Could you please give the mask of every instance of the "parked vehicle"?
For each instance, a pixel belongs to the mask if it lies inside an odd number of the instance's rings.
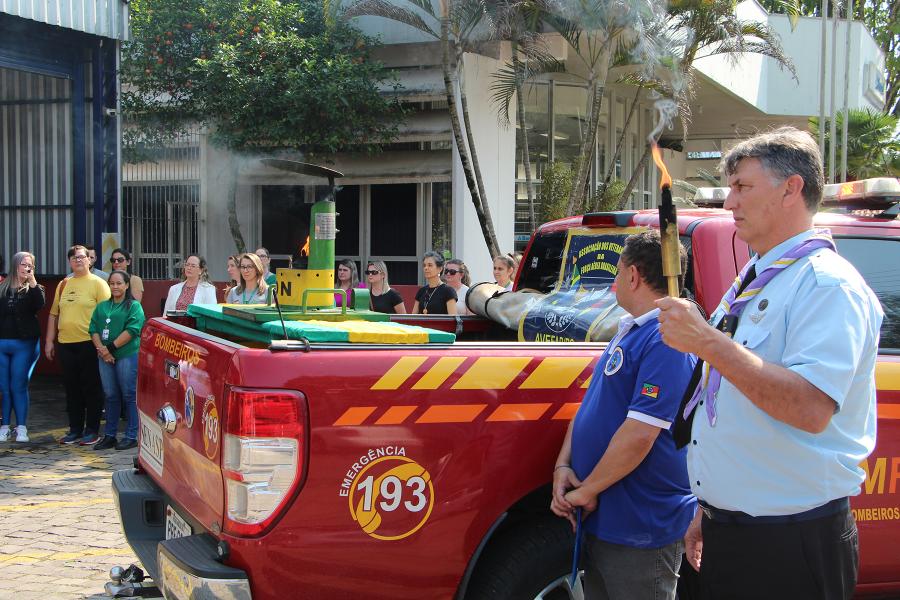
[[[572,535],[568,524],[549,513],[551,471],[568,422],[577,410],[603,346],[585,342],[551,343],[527,342],[527,331],[511,332],[478,317],[397,316],[391,320],[459,332],[454,343],[265,343],[199,318],[149,321],[142,334],[139,372],[140,452],[134,469],[116,472],[112,482],[128,542],[167,598],[237,598],[496,599],[551,598],[560,593],[571,561]],[[831,228],[840,253],[856,265],[881,299],[886,311],[876,376],[878,387],[878,442],[874,454],[862,463],[868,477],[851,505],[860,529],[859,595],[900,592],[900,413],[900,222],[896,217],[900,195],[863,182],[834,192],[842,213],[820,212],[815,225]],[[515,290],[532,289],[537,296],[564,292],[561,282],[589,278],[587,270],[571,271],[577,236],[595,236],[600,245],[580,245],[597,254],[593,271],[616,258],[614,243],[637,229],[657,226],[657,211],[589,214],[545,224],[534,235],[523,258]],[[698,303],[710,313],[751,253],[736,236],[730,212],[707,206],[678,212],[678,227],[689,254],[687,285]],[[561,308],[550,318],[556,337],[574,317]]]

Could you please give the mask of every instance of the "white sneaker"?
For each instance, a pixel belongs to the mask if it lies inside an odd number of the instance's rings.
[[[0,442],[4,442],[9,439],[10,429],[8,425],[0,426]]]
[[[20,425],[16,427],[16,442],[30,442],[29,438],[27,434],[27,429],[25,425]]]

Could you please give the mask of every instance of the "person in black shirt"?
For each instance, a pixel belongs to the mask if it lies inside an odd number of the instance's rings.
[[[456,292],[441,280],[444,262],[444,257],[433,251],[425,252],[422,262],[426,285],[417,292],[413,309],[414,314],[442,314],[457,315],[457,297]]]
[[[406,309],[402,298],[398,292],[390,287],[388,281],[388,274],[386,264],[382,261],[369,261],[365,272],[370,292],[370,307],[372,311],[391,314],[406,314]]]
[[[10,275],[0,283],[0,393],[2,397],[2,424],[0,428],[0,442],[8,440],[11,432],[15,431],[17,442],[29,442],[26,425],[29,400],[28,386],[33,369],[39,356],[40,327],[36,314],[45,304],[44,288],[37,284],[34,274],[35,257],[27,252],[18,252],[13,256]],[[15,414],[17,426],[14,430],[10,428],[13,410]]]

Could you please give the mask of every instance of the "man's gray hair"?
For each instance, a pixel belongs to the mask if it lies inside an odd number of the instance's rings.
[[[809,133],[792,127],[784,127],[756,136],[740,143],[727,152],[720,163],[720,167],[726,175],[731,176],[736,172],[739,162],[746,158],[758,159],[765,170],[782,181],[795,174],[800,176],[804,183],[802,192],[807,209],[812,213],[816,213],[821,203],[824,184],[823,165],[818,145]]]

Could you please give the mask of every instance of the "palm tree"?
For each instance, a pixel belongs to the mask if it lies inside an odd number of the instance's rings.
[[[664,40],[658,35],[664,14],[661,3],[650,0],[577,0],[562,7],[548,3],[548,25],[563,37],[573,50],[576,65],[568,72],[583,71],[588,88],[587,131],[582,138],[577,171],[566,209],[567,214],[571,214],[577,206],[584,206],[601,113],[602,100],[609,71],[618,59],[628,56],[633,64],[642,64],[647,72],[655,71],[661,57],[666,54],[661,45]]]
[[[533,32],[549,29],[562,37],[570,47],[574,56],[570,69],[544,55],[533,56],[523,45],[521,57],[513,51],[513,60],[495,75],[493,99],[502,118],[509,113],[509,104],[515,93],[520,106],[524,104],[523,83],[537,75],[565,71],[573,79],[585,82],[588,93],[585,123],[575,177],[567,200],[566,213],[588,208],[588,183],[601,113],[600,109],[609,71],[613,67],[624,65],[641,65],[642,70],[653,71],[668,52],[664,47],[665,40],[659,35],[663,21],[660,3],[649,1],[631,2],[627,0],[576,0],[563,4],[549,0],[520,0],[518,10],[527,12],[531,16],[525,36],[530,43]],[[529,178],[529,154],[526,149],[523,156],[526,169],[526,182]],[[524,114],[519,114],[520,120],[524,120]],[[531,43],[530,48],[541,46]]]
[[[687,124],[690,118],[689,104],[694,95],[694,73],[692,67],[696,60],[722,54],[735,61],[744,53],[760,54],[774,59],[796,79],[796,70],[790,58],[784,51],[778,34],[764,23],[739,19],[735,14],[736,0],[705,0],[701,2],[674,3],[670,6],[667,27],[668,33],[681,49],[678,71],[683,84],[680,90],[674,88],[672,96],[678,101],[685,137]],[[626,203],[649,159],[650,147],[649,142],[645,147],[641,160],[635,169],[620,201],[620,210]],[[659,88],[664,83],[658,81],[642,81],[642,85]]]
[[[889,176],[900,177],[900,140],[896,133],[900,117],[866,109],[850,109],[848,113],[847,156],[848,180],[866,179],[870,177]],[[842,136],[844,115],[841,111],[836,117],[838,149],[842,147]],[[814,117],[809,119],[810,127],[814,136],[818,135],[819,119]],[[825,133],[826,155],[831,142],[827,120],[824,125]]]
[[[489,13],[490,0],[440,0],[440,13],[435,13],[431,0],[404,0],[409,4],[409,8],[397,5],[388,0],[357,0],[342,10],[342,17],[348,19],[361,16],[376,16],[403,23],[431,37],[440,42],[442,53],[442,70],[446,96],[453,134],[467,184],[490,256],[498,256],[500,252],[486,195],[471,127],[466,93],[461,74],[464,54],[479,52],[479,43],[491,37],[492,25],[484,19]]]
[[[491,86],[493,103],[497,106],[498,116],[503,123],[510,124],[510,110],[513,97],[516,96],[516,117],[517,127],[522,137],[522,151],[529,215],[529,226],[532,233],[536,228],[535,191],[525,119],[525,99],[524,83],[536,75],[564,71],[564,66],[548,52],[541,31],[546,15],[541,3],[530,0],[508,0],[491,4],[495,11],[495,35],[498,40],[511,42],[511,61],[494,74],[494,82]]]

